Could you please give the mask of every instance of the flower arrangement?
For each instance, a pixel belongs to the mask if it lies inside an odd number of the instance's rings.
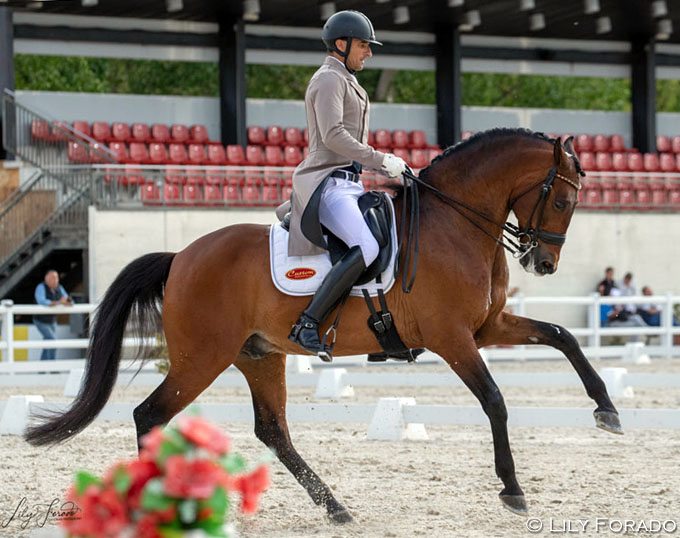
[[[230,439],[215,426],[197,416],[185,415],[178,418],[175,424],[162,429],[158,426],[141,439],[142,449],[138,459],[114,464],[101,479],[85,472],[78,472],[68,497],[81,509],[80,519],[62,520],[62,525],[70,538],[181,538],[198,536],[229,537],[231,532],[226,524],[230,505],[229,492],[239,492],[241,497],[240,508],[245,513],[256,512],[259,496],[269,485],[268,467],[263,463],[248,472],[244,459],[230,451]]]

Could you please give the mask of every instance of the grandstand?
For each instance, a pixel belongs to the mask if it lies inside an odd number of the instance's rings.
[[[323,55],[318,42],[318,13],[283,14],[274,3],[263,0],[259,23],[245,17],[239,1],[226,18],[215,13],[212,5],[202,14],[189,5],[178,15],[143,1],[129,6],[129,17],[120,17],[105,0],[98,6],[44,4],[39,13],[24,6],[0,7],[0,27],[15,53],[115,56],[219,60],[223,93],[219,98],[95,95],[15,91],[6,71],[0,74],[0,85],[10,90],[3,98],[3,147],[23,163],[18,173],[7,163],[17,187],[0,203],[0,224],[6,232],[0,251],[0,296],[27,302],[40,273],[49,264],[71,274],[70,288],[82,282],[82,294],[95,301],[120,267],[133,256],[151,250],[178,250],[200,234],[235,221],[272,222],[272,208],[290,196],[292,170],[306,155],[303,103],[246,99],[242,71],[245,62],[318,64]],[[624,263],[643,276],[646,270],[621,251],[629,248],[650,258],[665,247],[660,243],[604,246],[591,236],[595,228],[610,238],[627,230],[652,227],[668,230],[672,240],[680,207],[680,132],[677,114],[654,114],[653,77],[680,78],[680,38],[673,32],[648,55],[639,56],[640,38],[659,41],[658,20],[646,11],[646,2],[630,2],[635,8],[604,4],[602,10],[614,23],[610,36],[597,34],[580,6],[564,10],[558,1],[544,2],[548,29],[528,32],[523,13],[500,17],[482,1],[467,0],[463,9],[440,6],[436,14],[423,2],[412,2],[410,31],[391,20],[391,6],[376,2],[365,10],[384,31],[386,46],[370,62],[381,69],[435,69],[437,77],[437,105],[373,104],[369,144],[402,157],[416,170],[423,167],[446,146],[477,131],[496,126],[527,127],[563,137],[574,135],[577,154],[588,174],[565,253],[573,243],[581,245],[582,253],[569,252],[576,270],[588,267],[587,279],[600,271],[599,265]],[[463,69],[490,72],[518,72],[631,77],[633,113],[460,107],[459,76]],[[471,8],[480,11],[484,33],[465,28],[464,20]],[[559,276],[563,291],[584,292],[570,275]],[[381,188],[383,178],[367,172],[363,181],[367,188]],[[674,289],[674,276],[655,275],[657,287]],[[672,5],[668,17],[676,22],[680,14]],[[236,22],[234,35],[222,35]],[[523,287],[523,276],[512,276]]]

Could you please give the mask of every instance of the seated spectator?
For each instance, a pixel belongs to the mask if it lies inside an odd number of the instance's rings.
[[[602,296],[609,296],[612,288],[616,286],[614,279],[614,269],[611,267],[607,267],[605,270],[605,278],[598,284],[597,289],[598,293]]]
[[[636,311],[632,305],[614,304],[607,315],[607,326],[632,327],[646,327],[647,325],[644,320]],[[610,296],[621,296],[624,294],[616,286],[610,289]]]
[[[646,304],[642,304],[638,305],[637,312],[640,315],[647,325],[652,326],[660,326],[661,318],[660,319],[661,311],[659,305],[650,303]],[[653,292],[649,286],[644,286],[641,293],[645,296],[652,296]]]

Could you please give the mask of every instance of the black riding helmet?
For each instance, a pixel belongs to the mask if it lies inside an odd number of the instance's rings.
[[[347,67],[347,58],[350,51],[352,40],[354,38],[377,45],[382,45],[382,43],[376,40],[372,23],[363,13],[353,10],[345,10],[333,14],[326,22],[322,31],[322,40],[329,51],[337,53],[344,58],[345,67],[352,73],[354,72]],[[345,38],[347,45],[345,52],[340,51],[335,44],[335,39]]]

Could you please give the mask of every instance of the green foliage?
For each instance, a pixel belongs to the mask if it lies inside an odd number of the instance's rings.
[[[200,96],[219,96],[219,71],[217,63],[205,62],[188,62],[23,55],[15,55],[16,88],[28,90]],[[629,79],[614,79],[555,76],[473,73],[464,73],[462,79],[462,105],[624,111],[630,111],[631,88]],[[306,87],[316,67],[312,66],[266,65],[249,64],[246,71],[248,98],[303,99]],[[398,71],[393,78],[386,99],[396,103],[435,104],[436,88],[434,71]],[[680,112],[680,80],[658,80],[657,85],[657,110],[661,112]],[[368,69],[356,75],[374,102],[381,71],[374,69]]]

